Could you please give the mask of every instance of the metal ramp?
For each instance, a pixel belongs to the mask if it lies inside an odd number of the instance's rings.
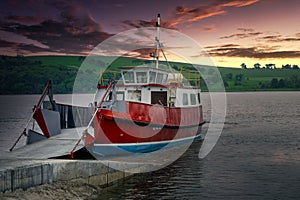
[[[34,159],[45,159],[62,156],[63,155],[68,155],[74,147],[74,146],[81,136],[82,131],[87,127],[80,127],[78,128],[66,129],[62,129],[60,134],[41,141],[28,145],[23,146],[5,155],[11,158]],[[80,148],[84,147],[83,143],[81,140],[77,149],[82,149]],[[88,130],[91,134],[93,132],[93,128],[92,127]]]

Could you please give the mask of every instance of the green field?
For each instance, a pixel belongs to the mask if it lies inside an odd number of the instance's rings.
[[[299,86],[300,70],[288,69],[248,69],[226,68],[219,68],[221,75],[222,73],[223,80],[227,82],[228,86],[226,88],[227,91],[255,91],[276,90],[299,90],[300,84]],[[273,78],[278,80],[282,79],[285,83],[285,86],[281,87],[272,87],[271,83]],[[242,75],[242,80],[238,83],[235,78],[240,75]],[[232,74],[232,79],[228,79],[228,74]]]
[[[142,60],[133,58],[121,57],[115,60],[115,57],[89,57],[88,61],[82,56],[44,56],[16,57],[0,56],[0,94],[36,94],[41,93],[48,79],[52,79],[54,84],[53,88],[55,93],[72,93],[74,81],[79,67],[88,80],[88,76],[99,76],[100,68],[108,68],[110,70],[115,70],[122,66],[127,66],[149,64],[150,60]],[[300,90],[300,69],[243,69],[218,67],[222,77],[226,91],[263,91],[274,90],[278,91],[293,90]],[[216,75],[216,71],[212,70],[210,66],[203,66],[200,71],[207,76],[209,80],[213,81]],[[195,70],[191,65],[183,63],[170,62],[171,67],[176,70],[180,70],[182,68],[186,70]],[[206,82],[201,79],[201,87],[203,91],[207,91]],[[83,62],[86,68],[82,70],[80,67]],[[187,73],[182,73],[187,77]],[[220,86],[220,83],[215,83]]]

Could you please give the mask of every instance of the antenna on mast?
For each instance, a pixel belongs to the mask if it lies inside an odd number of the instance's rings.
[[[156,41],[156,50],[155,54],[156,62],[156,68],[158,68],[159,61],[159,57],[160,43],[160,14],[158,14],[157,17],[156,28],[157,26],[157,35],[155,39]]]

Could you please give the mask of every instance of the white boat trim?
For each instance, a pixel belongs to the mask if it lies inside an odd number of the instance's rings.
[[[94,144],[94,146],[123,146],[130,146],[147,145],[159,144],[168,143],[179,142],[181,141],[194,139],[201,136],[200,134],[198,135],[197,135],[189,137],[177,139],[171,140],[167,140],[155,142],[149,142],[133,143],[118,143],[102,144]]]

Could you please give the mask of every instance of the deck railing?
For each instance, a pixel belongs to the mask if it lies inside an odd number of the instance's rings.
[[[99,76],[100,74],[100,78],[98,84],[103,86],[108,85],[110,84],[108,83],[110,83],[112,79],[117,80],[117,81],[122,80],[121,77],[121,73],[120,71],[112,70],[106,70],[104,71],[100,71]]]
[[[184,67],[182,67],[181,69],[180,67],[179,73],[177,72],[179,75],[174,78],[173,80],[169,80],[169,82],[175,82],[179,84],[182,84],[186,86],[192,86],[200,88],[200,82],[201,76],[198,70],[184,69]],[[120,71],[112,70],[106,70],[104,71],[100,71],[99,75],[100,75],[99,81],[98,84],[102,86],[109,85],[112,79],[117,80],[119,84],[121,83],[122,85],[123,81],[121,77],[122,76]]]

